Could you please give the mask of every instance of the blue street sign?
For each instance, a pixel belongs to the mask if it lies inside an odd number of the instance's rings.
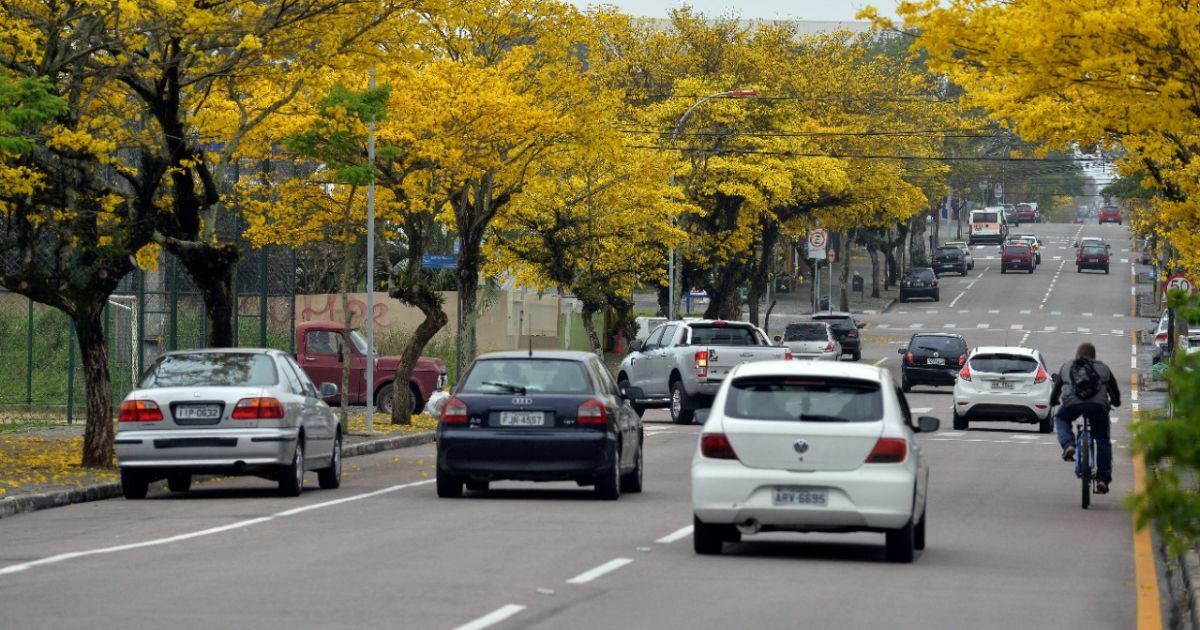
[[[427,254],[422,256],[422,268],[439,270],[452,269],[456,268],[458,259],[458,255],[447,255]]]

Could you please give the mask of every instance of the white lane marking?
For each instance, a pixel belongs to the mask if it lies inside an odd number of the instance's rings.
[[[1019,313],[1023,315],[1027,315],[1031,314],[1031,311],[1029,310],[1020,310]]]
[[[1090,312],[1087,312],[1080,314],[1084,317],[1092,317],[1093,315],[1094,314]]]
[[[39,566],[54,564],[88,556],[109,554],[174,543],[235,530],[272,521],[304,512],[389,493],[408,488],[432,483],[436,480],[431,479],[411,483],[396,485],[370,492],[325,502],[313,504],[261,517],[245,520],[207,529],[129,544],[66,553],[0,568],[0,575],[14,574]]]
[[[890,328],[890,324],[883,323],[885,324],[878,324],[874,326],[875,329],[879,329],[881,330]]]
[[[1136,286],[1131,286],[1131,293],[1132,295],[1136,295]]]
[[[1115,335],[1119,335],[1123,334],[1123,331],[1119,329],[1111,329],[1111,334]]]
[[[1118,313],[1114,313],[1113,316],[1115,318],[1123,318],[1124,316],[1124,314]]]
[[[508,604],[494,611],[465,624],[456,627],[455,630],[482,630],[501,622],[525,610],[525,606],[513,604]]]
[[[1063,312],[1059,311],[1051,311],[1051,315],[1054,316],[1061,316]]]
[[[656,543],[663,544],[669,544],[675,542],[693,534],[694,525],[689,525],[656,540]]]
[[[621,568],[633,562],[633,560],[628,558],[616,558],[567,580],[567,584],[584,584],[592,581],[608,573]]]
[[[1023,330],[1023,324],[1014,324],[1010,325],[1010,330]]]
[[[883,357],[885,358],[880,359],[873,364],[875,366],[880,366],[887,361],[889,357]]]
[[[969,312],[969,310],[960,310],[959,309],[958,314],[968,314]]]
[[[1010,436],[1012,439],[1027,440],[1034,440],[1039,439],[1039,436],[1031,435],[1020,434],[1017,434]]]
[[[1089,333],[1092,331],[1088,328],[1077,327],[1077,332],[1082,333]]]
[[[965,295],[965,291],[962,291],[955,297],[949,305],[949,308],[954,308],[958,300]]]
[[[1135,345],[1131,345],[1131,355],[1135,355],[1136,357],[1137,351],[1137,346]]]
[[[1125,258],[1120,259],[1121,264],[1122,263],[1128,264],[1129,263],[1129,259]]]
[[[1131,368],[1136,370],[1137,366],[1137,357],[1132,355],[1131,360]]]
[[[994,310],[988,310],[988,313],[991,314],[998,314],[1001,312],[998,310],[992,309]]]
[[[948,323],[943,326],[943,328],[948,329],[953,329],[957,327],[958,326],[954,323]]]
[[[1051,259],[1054,260],[1061,260],[1064,258],[1061,256],[1055,256]],[[1064,247],[1063,249],[1065,249]]]
[[[1032,331],[1026,331],[1018,345],[1024,347]]]
[[[931,412],[934,409],[930,407],[914,407],[909,410],[913,413],[918,413],[918,414]]]
[[[909,329],[919,329],[923,327],[923,323],[914,323],[909,326]]]
[[[979,323],[978,325],[977,323],[977,328],[981,329],[985,329],[990,328],[990,324],[986,323]]]
[[[937,435],[947,437],[960,437],[966,434],[963,432],[941,432]]]
[[[1133,401],[1137,401],[1138,399],[1138,391],[1136,388],[1131,390],[1131,400]]]
[[[1042,330],[1045,332],[1055,332],[1058,328],[1054,326],[1047,326]]]

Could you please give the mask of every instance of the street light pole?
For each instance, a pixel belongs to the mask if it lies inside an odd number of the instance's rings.
[[[373,390],[375,362],[373,312],[374,299],[375,227],[375,177],[374,173],[375,153],[375,119],[373,115],[369,123],[368,152],[368,160],[371,171],[371,177],[368,183],[367,194],[367,238],[366,247],[367,253],[366,314],[367,352],[365,381],[368,385],[366,389],[366,406],[365,419],[367,432],[373,431],[374,402],[371,398]],[[372,66],[369,77],[369,86],[371,90],[375,89],[375,68]]]
[[[687,109],[677,122],[674,128],[671,139],[672,146],[676,145],[678,136],[685,122],[692,112],[705,102],[715,98],[741,98],[758,96],[756,90],[750,89],[738,89],[715,93],[700,99]],[[668,321],[676,320],[678,313],[677,298],[677,254],[677,247],[672,247],[669,253],[668,271],[669,275],[668,302]],[[670,178],[669,185],[675,187],[675,177],[673,173]]]

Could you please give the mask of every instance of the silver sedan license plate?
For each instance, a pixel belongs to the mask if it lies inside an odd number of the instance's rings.
[[[518,412],[506,411],[500,413],[500,426],[519,426],[524,427],[544,425],[544,412]]]
[[[774,489],[773,500],[773,505],[792,505],[827,506],[828,490],[820,489],[785,487],[780,487]]]
[[[214,404],[196,404],[192,405],[180,405],[175,408],[174,412],[174,416],[179,419],[185,419],[206,420],[219,418],[221,414],[221,406]]]

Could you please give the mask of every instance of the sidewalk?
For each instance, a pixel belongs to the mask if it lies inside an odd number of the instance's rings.
[[[0,424],[0,519],[20,513],[75,503],[113,498],[121,495],[118,469],[93,469],[80,467],[83,425],[55,425],[44,423],[26,424]],[[437,421],[429,416],[414,417],[412,426],[390,425],[390,416],[376,412],[373,420],[376,431],[366,432],[364,413],[360,411],[351,415],[343,449],[343,457],[353,457],[432,442]]]

